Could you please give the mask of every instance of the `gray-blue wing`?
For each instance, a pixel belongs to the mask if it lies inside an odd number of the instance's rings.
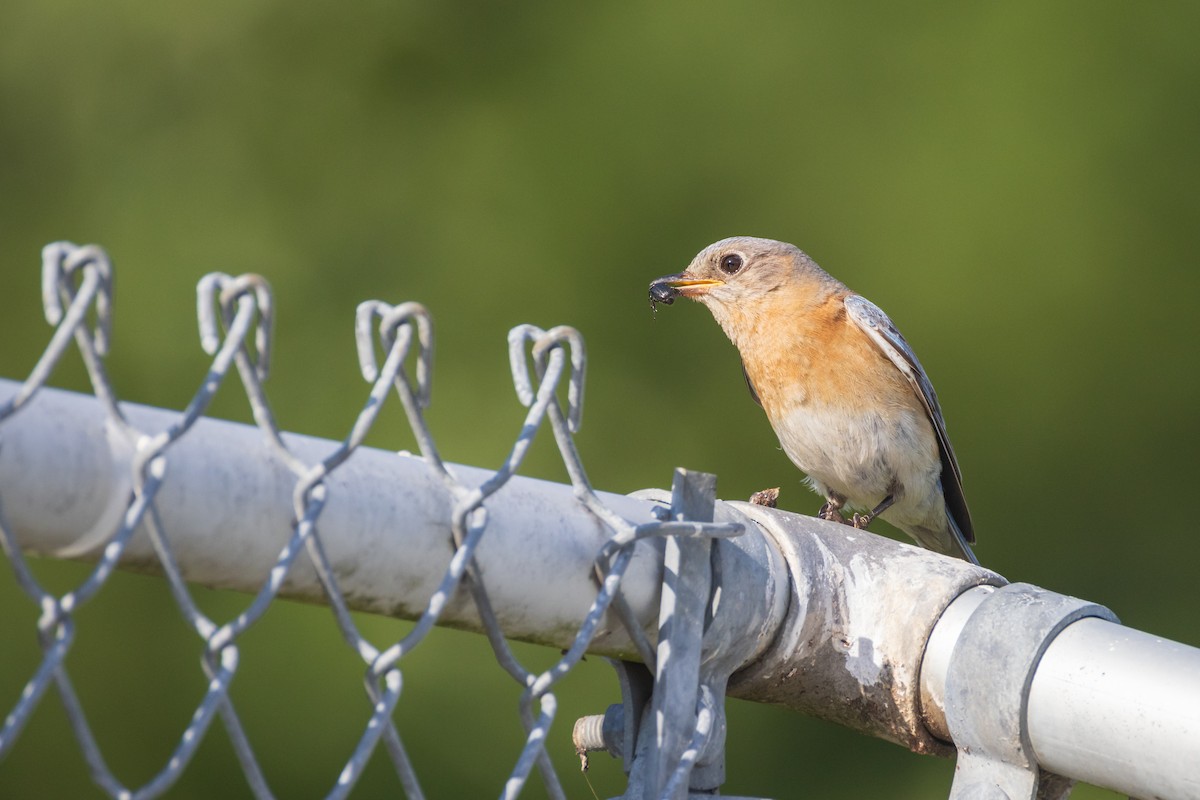
[[[755,403],[762,407],[762,402],[755,387],[752,382],[746,369],[744,361],[743,360],[741,366],[746,385],[752,398]]]
[[[861,296],[849,295],[843,300],[849,316],[875,343],[908,380],[926,410],[937,437],[942,465],[942,488],[950,520],[966,542],[975,543],[973,525],[963,490],[961,472],[947,433],[944,420],[936,394],[931,382],[912,349],[883,310]]]

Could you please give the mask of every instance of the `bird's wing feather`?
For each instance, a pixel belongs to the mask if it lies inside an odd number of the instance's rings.
[[[932,384],[912,349],[883,310],[861,296],[849,294],[843,302],[850,317],[875,343],[908,380],[925,409],[937,436],[942,467],[942,488],[950,519],[954,526],[967,542],[975,543],[973,526],[963,490],[961,472],[947,433],[943,416]]]
[[[750,378],[743,361],[741,364],[742,371],[746,384],[751,396],[755,403],[762,407],[762,402]]]

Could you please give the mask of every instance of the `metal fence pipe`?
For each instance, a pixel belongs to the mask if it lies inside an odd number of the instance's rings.
[[[748,667],[732,676],[729,695],[776,703],[897,742],[919,752],[950,752],[928,732],[920,719],[917,673],[926,637],[944,608],[967,587],[1004,580],[986,570],[841,525],[743,503],[717,502],[717,519],[748,522],[746,535],[715,541],[721,588],[713,608],[727,627],[747,634],[736,645]],[[256,427],[205,418],[167,452],[167,478],[156,503],[185,579],[204,586],[254,592],[261,586],[289,532],[294,475],[275,461]],[[107,433],[104,414],[96,398],[45,388],[0,434],[0,481],[4,513],[24,550],[37,555],[88,560],[110,535],[126,505],[132,454],[120,436]],[[420,614],[451,557],[448,494],[420,459],[362,447],[328,479],[330,500],[320,519],[320,538],[351,608],[408,619]],[[575,498],[569,486],[517,477],[488,501],[489,527],[477,555],[505,635],[558,647],[568,646],[595,595],[590,566],[609,533]],[[655,639],[662,574],[661,540],[639,542],[621,588],[650,639]],[[324,592],[303,555],[284,583],[282,597],[321,603]],[[657,521],[655,502],[601,492],[601,499],[613,512],[636,523]],[[592,652],[636,659],[632,644],[615,619],[594,637]],[[123,556],[121,568],[157,574],[161,568],[144,534],[137,533]],[[172,412],[126,403],[121,408],[140,431],[162,430],[177,418]],[[442,614],[442,623],[479,630],[478,612],[462,590]],[[315,463],[337,443],[287,433],[286,440],[299,458]],[[454,465],[459,480],[483,482],[491,472]],[[15,393],[20,385],[0,378],[0,402]]]
[[[713,628],[744,630],[728,694],[808,713],[925,753],[953,753],[945,712],[947,674],[957,659],[956,646],[1005,579],[982,568],[836,524],[743,503],[717,503],[716,519],[744,523],[746,534],[714,541]],[[1089,617],[1057,629],[1035,664],[1023,726],[1039,765],[1049,771],[1144,797],[1200,797],[1200,650]],[[126,439],[106,429],[104,410],[95,398],[46,388],[0,431],[0,508],[23,549],[34,555],[93,559],[126,507],[133,451]],[[201,585],[255,592],[290,533],[294,474],[276,462],[254,427],[205,419],[167,453],[167,478],[155,503],[185,578]],[[449,494],[420,459],[363,447],[329,477],[329,502],[318,523],[321,541],[351,608],[405,618],[420,614],[451,556]],[[485,503],[491,520],[476,556],[505,635],[558,647],[569,645],[596,594],[591,563],[610,533],[565,485],[517,477]],[[639,542],[621,588],[650,638],[655,636],[662,572],[661,539]],[[640,498],[601,493],[607,508],[636,524],[657,522],[659,504]],[[304,555],[285,582],[281,595],[317,603],[325,596]],[[592,652],[631,658],[633,645],[614,618],[593,640]],[[162,430],[177,418],[170,412],[123,403],[128,419],[142,431]],[[140,532],[126,550],[122,568],[159,572],[158,560]],[[442,622],[474,630],[480,625],[475,607],[461,590],[446,609]],[[314,463],[337,445],[333,442],[287,434],[297,456]],[[483,482],[492,472],[454,465],[462,482]],[[0,378],[0,404],[20,387]]]

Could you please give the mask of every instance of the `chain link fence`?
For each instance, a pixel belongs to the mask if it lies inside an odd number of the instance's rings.
[[[269,284],[259,275],[208,274],[197,285],[197,312],[201,345],[213,360],[191,402],[165,430],[141,430],[127,418],[105,370],[112,316],[113,268],[101,247],[56,243],[43,250],[43,305],[54,334],[28,379],[0,408],[0,434],[20,421],[72,345],[79,351],[110,431],[130,451],[131,491],[115,525],[80,544],[80,550],[100,550],[95,565],[82,583],[63,593],[54,593],[38,582],[0,505],[0,540],[20,588],[40,610],[37,633],[43,657],[0,729],[0,758],[4,758],[50,690],[58,693],[94,781],[112,798],[159,797],[177,781],[217,719],[224,726],[251,791],[261,799],[275,796],[229,693],[239,667],[239,639],[265,615],[302,554],[307,554],[345,643],[362,661],[365,693],[373,711],[348,761],[330,783],[328,798],[349,796],[371,755],[382,746],[408,797],[423,798],[421,783],[393,718],[405,686],[402,663],[426,638],[461,585],[467,590],[497,662],[521,689],[519,716],[527,738],[498,794],[517,798],[536,769],[551,797],[566,795],[544,746],[558,710],[554,688],[582,659],[607,613],[615,614],[646,666],[662,660],[621,594],[621,583],[637,540],[674,534],[699,538],[740,534],[740,525],[670,520],[634,524],[608,508],[591,488],[571,436],[581,423],[586,359],[583,339],[575,329],[519,326],[508,337],[515,393],[528,409],[520,434],[501,467],[479,485],[461,482],[442,460],[423,413],[430,399],[434,337],[431,315],[418,303],[363,302],[354,320],[361,373],[369,386],[363,406],[341,445],[317,462],[303,460],[286,443],[262,388],[270,369],[273,305]],[[107,764],[64,662],[76,638],[79,610],[101,593],[138,529],[145,530],[182,618],[202,643],[207,689],[172,753],[155,776],[139,786],[128,786]],[[240,379],[257,424],[276,461],[294,476],[292,531],[250,603],[231,620],[214,620],[199,609],[173,551],[172,536],[157,505],[175,446],[192,432],[219,389],[234,372]],[[394,391],[425,462],[451,500],[449,564],[411,630],[396,642],[372,643],[360,632],[321,540],[322,513],[330,499],[329,479],[361,445]],[[475,555],[489,528],[488,500],[516,475],[538,430],[551,429],[578,502],[606,528],[607,540],[594,559],[594,600],[558,661],[539,672],[524,666],[507,642]],[[683,786],[710,729],[712,697],[704,697],[693,681],[686,711],[692,725],[664,775],[671,787]],[[556,394],[565,383],[566,409]]]

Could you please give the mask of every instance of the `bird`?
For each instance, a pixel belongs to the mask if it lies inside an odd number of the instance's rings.
[[[744,377],[754,400],[763,408],[785,454],[807,477],[807,484],[826,500],[817,516],[863,529],[879,516],[931,551],[979,564],[970,546],[976,539],[963,489],[961,471],[949,438],[937,395],[920,361],[892,321],[880,308],[833,277],[794,244],[741,235],[721,240],[701,250],[683,272],[655,279],[648,289],[652,308],[684,297],[704,304],[739,352]],[[845,518],[843,510],[864,510]]]

